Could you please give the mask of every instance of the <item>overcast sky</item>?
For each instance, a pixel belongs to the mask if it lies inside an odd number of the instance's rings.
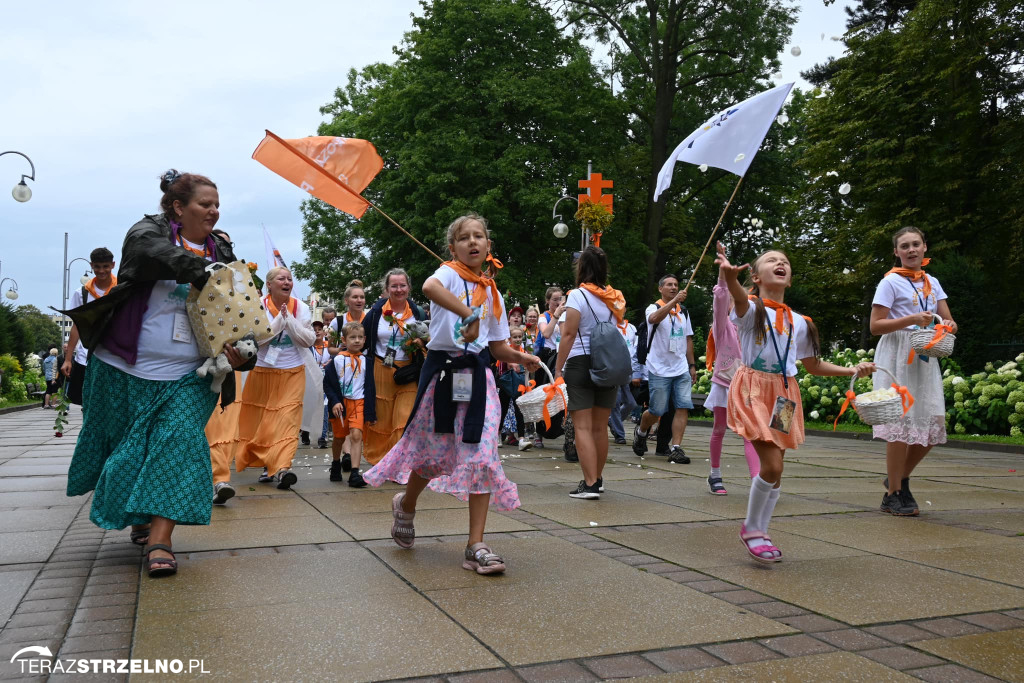
[[[7,3],[0,33],[0,151],[16,150],[29,155],[37,168],[32,200],[23,204],[13,200],[9,191],[30,168],[18,155],[0,156],[0,278],[15,278],[21,296],[13,303],[61,307],[64,233],[69,233],[68,260],[87,256],[96,246],[107,246],[118,259],[124,234],[143,214],[158,211],[160,174],[169,167],[206,174],[219,186],[221,209],[220,227],[231,233],[238,255],[266,267],[261,227],[265,224],[286,260],[302,260],[299,204],[305,194],[250,158],[267,128],[288,139],[314,134],[322,119],[318,110],[346,80],[348,69],[393,59],[392,48],[411,27],[410,14],[421,9],[415,0],[260,2],[67,2]],[[829,38],[844,31],[843,1],[825,8],[821,0],[800,0],[800,19],[782,56],[784,81],[796,80],[800,70],[842,52],[842,44]],[[88,265],[79,261],[70,268],[74,288]],[[793,44],[802,48],[799,58],[789,54]],[[306,297],[309,288],[300,284],[298,294]]]

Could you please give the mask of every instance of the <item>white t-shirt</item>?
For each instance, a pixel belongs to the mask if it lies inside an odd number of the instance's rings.
[[[283,331],[271,338],[268,343],[261,344],[258,351],[257,367],[270,367],[280,369],[289,369],[302,366],[304,362],[302,355],[310,353],[308,347],[297,346],[289,335],[287,331]],[[312,316],[310,308],[301,300],[297,300],[295,320],[299,325],[311,327]],[[273,363],[268,362],[267,358],[272,349],[278,349],[276,358]],[[271,314],[264,296],[264,306],[272,323],[278,317]]]
[[[382,358],[385,357],[388,347],[392,346],[396,348],[395,360],[400,361],[408,360],[408,356],[402,348],[403,334],[397,325],[391,325],[382,314],[378,321],[377,338],[375,348],[376,355]],[[409,319],[405,319],[403,324],[407,324],[411,322],[415,321],[415,315],[410,315]],[[408,301],[406,311],[411,313],[412,309],[412,304]],[[397,314],[395,319],[402,319]]]
[[[754,328],[755,306],[752,301],[744,317],[738,318],[734,309],[730,314],[730,319],[736,323],[743,364],[753,369],[770,373],[778,373],[782,370],[775,348],[766,333],[764,343],[760,344],[756,341]],[[809,338],[807,324],[803,317],[794,312],[792,331],[794,336],[787,355],[786,350],[791,331],[788,321],[784,325],[785,330],[783,334],[778,333],[774,325],[776,311],[767,308],[767,321],[766,330],[770,328],[780,355],[785,355],[787,376],[792,377],[797,375],[796,360],[813,356],[814,352]]]
[[[931,283],[931,294],[926,298],[923,292],[923,282],[914,282],[903,276],[894,273],[886,276],[878,283],[872,304],[889,308],[889,319],[895,319],[922,312],[926,310],[937,314],[937,302],[948,298],[937,279],[929,275],[925,275]],[[917,325],[912,325],[905,329],[917,329]]]
[[[144,315],[138,341],[136,365],[130,365],[122,358],[110,352],[101,345],[94,353],[105,362],[133,376],[149,380],[174,381],[197,369],[203,362],[187,316],[186,302],[191,287],[189,283],[180,284],[173,280],[155,281]],[[187,342],[174,339],[176,318],[179,324],[179,338],[187,338]]]
[[[493,312],[494,308],[493,293],[488,289],[486,302],[482,306],[478,338],[467,347],[456,344],[453,335],[455,323],[462,319],[457,314],[439,305],[433,306],[430,324],[430,340],[427,346],[428,350],[438,350],[448,352],[461,351],[465,350],[471,353],[480,353],[490,341],[506,341],[510,336],[503,297],[500,302],[502,312],[496,319]],[[453,269],[446,265],[441,265],[431,277],[436,279],[462,302],[468,306],[477,285],[466,281]]]
[[[579,312],[580,318],[577,334],[567,358],[590,354],[590,336],[598,321],[607,321],[616,322],[613,314],[602,300],[584,289],[580,288],[571,290],[566,301],[566,309],[572,309]]]
[[[83,301],[82,292],[85,287],[80,287],[72,292],[71,303],[71,309],[77,308],[94,299],[91,293],[86,289],[86,299]],[[73,361],[81,365],[87,365],[88,355],[88,349],[79,341],[75,349],[73,356]],[[105,295],[106,291],[94,285],[94,289],[101,296]]]
[[[548,348],[557,352],[561,337],[561,321],[565,318],[560,318],[552,328],[551,336],[545,338],[544,348]],[[538,335],[543,336],[540,332],[540,321],[550,321],[552,315],[548,310],[541,314],[538,324]]]
[[[652,304],[645,310],[648,338],[651,342],[646,362],[647,372],[660,377],[676,377],[688,372],[687,350],[689,337],[693,335],[689,316],[678,313],[670,313],[662,319],[651,341],[652,325],[649,317],[661,307],[656,304]]]
[[[632,372],[632,379],[643,379],[647,376],[645,366],[638,363],[637,355],[638,341],[638,335],[636,327],[631,323],[626,322],[624,337],[630,353]]]
[[[364,385],[367,363],[366,354],[362,353],[357,371],[352,359],[346,355],[342,354],[337,355],[334,359],[335,368],[341,385],[344,398],[356,400],[364,398]]]
[[[325,341],[322,349],[317,349],[315,345],[310,347],[309,347],[312,354],[318,365],[322,368],[329,364],[331,360],[331,356]]]

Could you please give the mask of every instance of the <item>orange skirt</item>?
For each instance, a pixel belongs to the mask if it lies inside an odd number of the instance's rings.
[[[236,399],[222,411],[218,402],[205,428],[205,432],[210,448],[214,484],[230,481],[230,465],[233,454],[238,433],[238,424],[241,405],[242,384],[241,379],[242,373],[236,371],[234,375],[235,379]]]
[[[790,377],[786,390],[781,373],[765,373],[742,365],[734,376],[729,389],[727,420],[728,426],[733,432],[751,441],[762,441],[771,442],[782,449],[796,448],[805,440],[804,421],[799,385],[795,377]],[[790,424],[789,435],[770,427],[776,400],[781,395],[793,401],[796,405]]]
[[[394,368],[387,368],[378,358],[374,366],[374,372],[376,392],[376,422],[364,424],[364,448],[363,459],[371,465],[375,465],[401,438],[415,403],[417,388],[416,382],[396,386],[393,380]],[[397,361],[395,368],[407,366],[412,361]],[[374,399],[364,396],[364,401]]]
[[[283,369],[257,367],[250,372],[244,388],[238,422],[238,436],[235,442],[235,455],[236,471],[241,472],[247,467],[266,467],[271,476],[281,469],[290,468],[297,448],[303,411],[303,397],[305,385],[305,366]]]

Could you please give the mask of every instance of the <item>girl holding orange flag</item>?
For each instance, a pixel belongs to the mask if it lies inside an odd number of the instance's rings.
[[[363,478],[374,487],[388,480],[407,485],[405,491],[394,496],[392,537],[401,548],[412,548],[415,538],[414,519],[417,499],[426,487],[469,501],[469,536],[462,567],[484,575],[504,572],[506,563],[482,541],[488,506],[491,501],[501,511],[520,507],[516,485],[505,476],[499,457],[500,404],[493,375],[489,370],[490,359],[524,365],[530,370],[539,369],[539,358],[510,348],[506,341],[510,336],[502,298],[493,280],[483,275],[483,266],[488,255],[489,235],[484,219],[474,213],[454,220],[447,229],[447,239],[453,259],[442,264],[423,286],[423,291],[433,304],[427,355],[410,421],[400,441]]]
[[[873,300],[870,321],[870,332],[882,335],[876,350],[875,362],[892,372],[898,385],[906,386],[916,401],[898,422],[873,426],[873,436],[888,441],[886,450],[887,468],[886,492],[880,510],[898,516],[917,516],[919,509],[909,489],[909,476],[934,445],[946,442],[945,409],[941,372],[937,359],[914,355],[910,345],[910,330],[933,325],[936,312],[942,319],[942,323],[955,334],[958,328],[951,315],[945,294],[938,280],[922,270],[931,261],[923,256],[928,249],[922,231],[910,226],[898,230],[893,237],[894,252],[901,267],[892,268],[879,283]],[[875,373],[874,389],[888,388],[893,380],[883,373]]]

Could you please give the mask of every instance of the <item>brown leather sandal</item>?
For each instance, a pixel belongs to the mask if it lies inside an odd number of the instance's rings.
[[[177,563],[171,547],[164,544],[153,544],[145,548],[148,575],[152,578],[156,578],[173,575],[177,570]],[[153,550],[163,550],[171,554],[172,558],[150,558],[149,555]]]

